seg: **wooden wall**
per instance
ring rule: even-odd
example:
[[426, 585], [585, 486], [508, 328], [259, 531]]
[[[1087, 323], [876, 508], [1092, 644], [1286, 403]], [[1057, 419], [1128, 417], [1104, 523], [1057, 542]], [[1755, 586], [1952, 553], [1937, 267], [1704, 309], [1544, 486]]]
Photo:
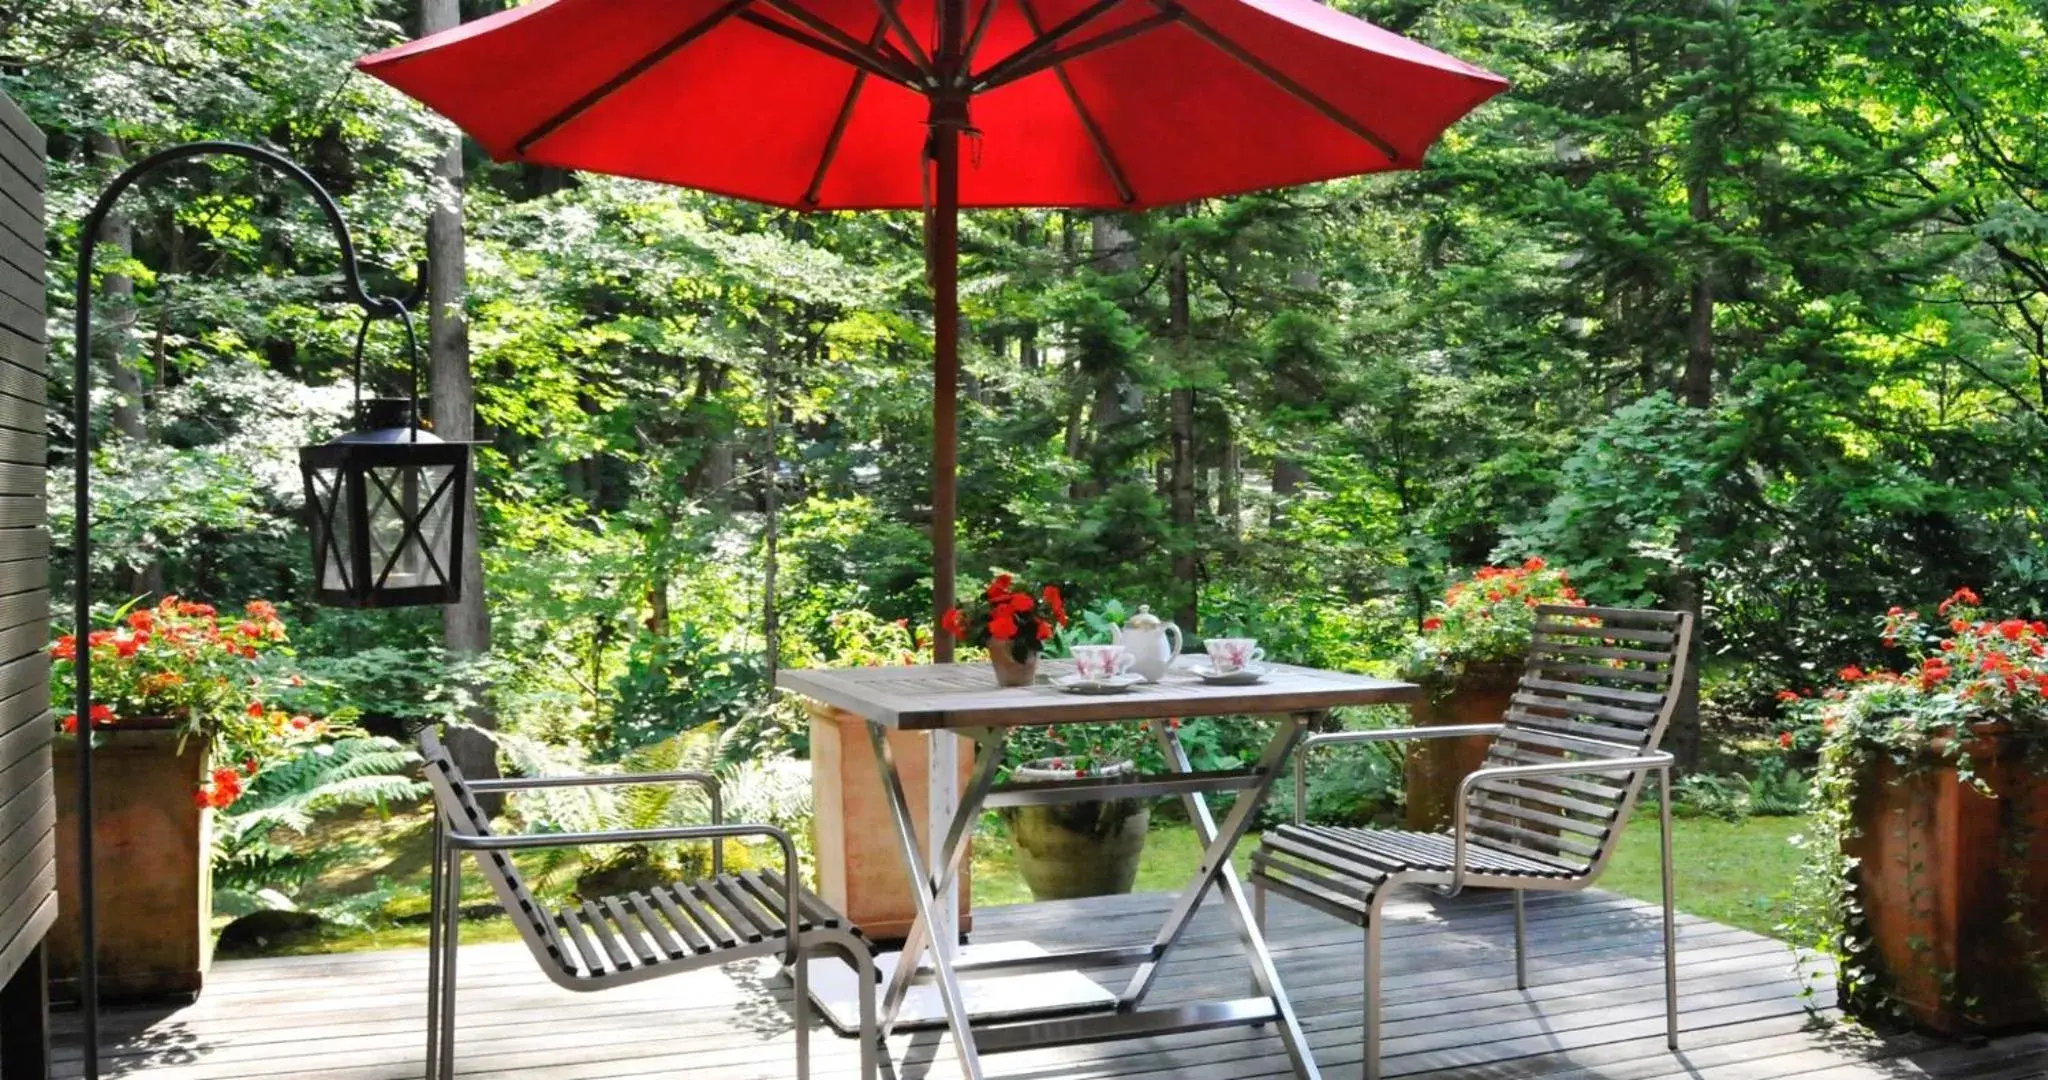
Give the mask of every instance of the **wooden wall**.
[[11, 1080], [47, 1071], [47, 1035], [42, 1023], [42, 938], [56, 915], [54, 804], [50, 751], [52, 728], [46, 651], [49, 623], [45, 466], [44, 136], [10, 100], [0, 94], [0, 984], [0, 1070]]

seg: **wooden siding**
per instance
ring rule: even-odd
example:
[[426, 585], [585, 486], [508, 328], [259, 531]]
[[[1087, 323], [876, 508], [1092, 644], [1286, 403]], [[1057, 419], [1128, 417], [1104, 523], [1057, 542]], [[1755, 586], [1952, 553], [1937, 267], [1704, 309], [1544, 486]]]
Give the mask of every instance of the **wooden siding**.
[[46, 527], [44, 406], [46, 381], [44, 140], [42, 134], [12, 102], [0, 94], [0, 982], [31, 958], [56, 914], [54, 855], [54, 795], [50, 769], [51, 718], [48, 683], [48, 536]]
[[[1681, 1053], [1664, 1048], [1658, 908], [1608, 893], [1532, 894], [1528, 901], [1531, 988], [1514, 990], [1512, 915], [1505, 894], [1475, 892], [1452, 901], [1404, 890], [1387, 907], [1385, 1064], [1389, 1075], [1426, 1080], [1839, 1080], [2011, 1080], [2048, 1075], [2048, 1032], [1957, 1044], [1926, 1036], [1877, 1037], [1837, 1024], [1830, 979], [1820, 971], [1814, 998], [1804, 997], [1785, 943], [1688, 915], [1680, 922]], [[768, 962], [697, 971], [596, 993], [574, 994], [548, 982], [522, 944], [478, 944], [461, 950], [457, 1073], [473, 1080], [583, 1080], [684, 1077], [694, 1080], [776, 1080], [794, 1073], [788, 986]], [[174, 1009], [119, 1009], [105, 1014], [103, 1075], [169, 1080], [416, 1080], [423, 1072], [426, 963], [423, 949], [218, 962], [199, 1002]], [[995, 1055], [986, 1060], [991, 1080], [1285, 1080], [1292, 1072], [1271, 1030], [1238, 1029]], [[1356, 1080], [1360, 1073], [1360, 932], [1286, 900], [1274, 899], [1268, 916], [1275, 959], [1327, 1080]], [[1149, 939], [1174, 897], [1154, 893], [978, 911], [975, 942], [1030, 940], [1049, 946], [1115, 946]], [[1202, 909], [1154, 989], [1154, 1002], [1246, 992], [1241, 950], [1219, 905]], [[959, 1080], [958, 1062], [939, 1033], [921, 1030], [890, 1040], [898, 1080]], [[855, 1080], [854, 1043], [821, 1028], [813, 1040], [817, 1080]], [[55, 1077], [80, 1076], [76, 1016], [57, 1015]], [[1126, 975], [1104, 970], [1099, 981], [1120, 988]]]

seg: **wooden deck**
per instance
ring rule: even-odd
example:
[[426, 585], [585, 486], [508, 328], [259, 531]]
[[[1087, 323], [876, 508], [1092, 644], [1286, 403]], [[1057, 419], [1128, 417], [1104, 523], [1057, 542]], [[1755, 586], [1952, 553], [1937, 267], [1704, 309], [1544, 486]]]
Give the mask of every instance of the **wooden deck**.
[[[1785, 946], [1771, 939], [1692, 917], [1680, 923], [1683, 1051], [1664, 1050], [1656, 909], [1609, 893], [1530, 894], [1531, 990], [1513, 990], [1510, 911], [1500, 895], [1438, 902], [1411, 895], [1397, 898], [1387, 935], [1387, 1063], [1389, 1075], [1554, 1080], [1840, 1080], [1929, 1076], [1989, 1080], [2048, 1077], [2048, 1032], [1959, 1045], [1920, 1036], [1884, 1041], [1821, 1022], [1833, 1012], [1809, 1013]], [[787, 986], [769, 970], [743, 964], [584, 996], [548, 984], [519, 945], [482, 945], [462, 950], [459, 1072], [476, 1080], [581, 1080], [600, 1077], [783, 1078], [794, 1073]], [[425, 955], [406, 951], [220, 963], [199, 1003], [173, 1011], [111, 1010], [105, 1020], [110, 1075], [145, 1075], [156, 1080], [394, 1080], [422, 1075]], [[993, 1076], [1073, 1080], [1231, 1080], [1288, 1075], [1285, 1056], [1268, 1030], [1227, 1030], [1150, 1040], [1002, 1055], [989, 1060]], [[1359, 936], [1332, 920], [1276, 898], [1271, 910], [1275, 957], [1328, 1078], [1359, 1077]], [[1108, 945], [1148, 938], [1166, 906], [1166, 895], [1145, 895], [978, 912], [975, 938]], [[1244, 992], [1241, 952], [1214, 906], [1204, 911], [1154, 993], [1159, 1000]], [[918, 1033], [892, 1041], [897, 1078], [947, 1080], [959, 1075], [950, 1048], [936, 1033]], [[825, 1030], [815, 1035], [819, 1077], [855, 1077], [853, 1044]], [[75, 1018], [62, 1017], [56, 1076], [80, 1075]]]

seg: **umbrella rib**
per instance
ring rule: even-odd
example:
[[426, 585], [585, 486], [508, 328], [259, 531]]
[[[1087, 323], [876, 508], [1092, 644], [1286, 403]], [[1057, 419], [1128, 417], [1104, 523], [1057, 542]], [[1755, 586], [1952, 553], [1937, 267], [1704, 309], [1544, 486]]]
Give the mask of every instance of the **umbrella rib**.
[[977, 21], [970, 34], [963, 53], [961, 64], [961, 71], [971, 70], [973, 61], [982, 41], [984, 35], [991, 25], [1000, 0], [986, 0]]
[[[1052, 70], [1063, 91], [1123, 202], [1132, 203], [1136, 198], [1134, 191], [1108, 143], [1106, 137], [1078, 94], [1064, 68], [1055, 66]], [[1034, 34], [1039, 33], [1040, 24], [1030, 0], [1018, 0], [1020, 10]]]
[[515, 151], [521, 155], [616, 92], [749, 5], [754, 0], [728, 0], [723, 5], [557, 113], [515, 142]]
[[[1011, 70], [1028, 62], [1053, 48], [1061, 38], [1106, 14], [1126, 0], [1095, 0], [1097, 1], [1048, 31], [1042, 32], [1035, 29], [1036, 38], [993, 65], [977, 81], [983, 83], [998, 83], [1006, 81]], [[1035, 17], [1031, 24], [1037, 25]]]
[[1057, 68], [1080, 57], [1178, 21], [1178, 14], [1168, 11], [1162, 11], [1037, 58], [1003, 72], [1000, 76], [984, 75], [974, 85], [975, 92], [985, 92], [1020, 80], [1049, 68]]
[[1387, 157], [1392, 164], [1401, 164], [1403, 156], [1397, 148], [1359, 121], [1207, 24], [1185, 8], [1166, 0], [1152, 0], [1161, 10], [1176, 14], [1178, 20], [1207, 42], [1362, 140], [1370, 144]]
[[[820, 191], [828, 170], [834, 161], [842, 139], [847, 128], [868, 75], [865, 70], [856, 70], [829, 134], [811, 180], [802, 198], [804, 204], [814, 207], [818, 205]], [[875, 29], [871, 35], [871, 41], [878, 44], [886, 34], [886, 19], [878, 18]]]
[[[864, 42], [843, 31], [828, 21], [787, 0], [765, 0], [770, 6], [824, 37], [850, 54], [870, 59], [875, 66], [867, 70], [891, 71], [891, 62], [870, 42]], [[918, 81], [915, 71], [905, 69], [895, 73], [893, 80], [913, 85]]]
[[937, 72], [928, 54], [903, 20], [894, 0], [874, 0], [885, 19], [901, 40], [912, 62], [924, 76], [929, 85], [937, 86]]
[[752, 11], [742, 11], [735, 17], [740, 21], [772, 33], [860, 70], [891, 81], [900, 81], [915, 86], [916, 80], [914, 75], [897, 71], [886, 65], [877, 57], [851, 51], [790, 25]]

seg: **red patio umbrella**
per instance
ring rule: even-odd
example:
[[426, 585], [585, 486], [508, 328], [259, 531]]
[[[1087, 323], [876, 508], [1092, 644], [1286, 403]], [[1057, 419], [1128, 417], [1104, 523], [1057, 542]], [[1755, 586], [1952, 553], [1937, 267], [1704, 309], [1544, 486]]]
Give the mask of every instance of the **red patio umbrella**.
[[[803, 210], [925, 208], [935, 313], [933, 529], [935, 612], [954, 597], [955, 400], [957, 379], [957, 209], [964, 207], [1052, 206], [1127, 210], [1416, 165], [1443, 129], [1507, 85], [1500, 77], [1310, 0], [540, 0], [361, 60], [360, 67], [455, 121], [497, 158], [636, 177]], [[940, 658], [950, 658], [950, 639], [939, 633]]]

